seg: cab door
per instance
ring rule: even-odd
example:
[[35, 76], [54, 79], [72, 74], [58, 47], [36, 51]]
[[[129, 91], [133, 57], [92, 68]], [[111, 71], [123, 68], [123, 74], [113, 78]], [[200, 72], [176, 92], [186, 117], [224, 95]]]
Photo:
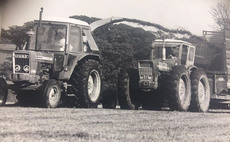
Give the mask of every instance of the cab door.
[[186, 45], [183, 44], [182, 47], [181, 63], [181, 64], [185, 66], [186, 68], [194, 65], [195, 53], [195, 48], [194, 46]]
[[194, 46], [190, 46], [188, 47], [188, 51], [187, 58], [186, 67], [189, 67], [194, 65], [195, 55], [195, 47]]
[[69, 79], [70, 75], [71, 77], [72, 72], [74, 69], [78, 61], [78, 59], [83, 52], [82, 34], [82, 28], [80, 26], [72, 24], [69, 25], [68, 39], [66, 53], [65, 57], [67, 58], [66, 63], [65, 61], [64, 68], [60, 76], [61, 79]]
[[81, 39], [82, 35], [81, 32], [81, 28], [75, 25], [70, 25], [69, 42], [68, 47], [69, 53], [73, 53], [78, 54], [82, 52], [82, 44]]

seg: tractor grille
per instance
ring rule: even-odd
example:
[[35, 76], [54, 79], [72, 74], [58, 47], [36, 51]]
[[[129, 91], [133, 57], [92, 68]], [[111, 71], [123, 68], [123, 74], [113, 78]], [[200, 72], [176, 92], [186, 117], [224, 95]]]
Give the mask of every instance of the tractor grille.
[[152, 73], [152, 68], [140, 68], [139, 70], [140, 74], [147, 75], [151, 75]]
[[140, 63], [140, 67], [152, 67], [150, 63], [148, 62], [144, 63], [146, 62], [142, 63]]
[[152, 80], [153, 78], [153, 63], [149, 61], [140, 61], [139, 64], [139, 72], [140, 80], [144, 80], [142, 79], [147, 80]]
[[15, 53], [14, 58], [14, 67], [13, 69], [14, 73], [29, 73], [30, 71], [29, 56], [29, 54], [27, 53]]

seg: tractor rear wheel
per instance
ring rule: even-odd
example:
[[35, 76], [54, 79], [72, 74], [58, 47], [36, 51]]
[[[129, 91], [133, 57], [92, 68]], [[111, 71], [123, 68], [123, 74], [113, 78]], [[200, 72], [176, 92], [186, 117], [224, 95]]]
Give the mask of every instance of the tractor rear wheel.
[[176, 66], [174, 67], [173, 67], [169, 74], [166, 87], [167, 91], [166, 92], [169, 97], [169, 106], [171, 110], [187, 111], [188, 107], [189, 108], [191, 97], [191, 88], [189, 74], [185, 67], [183, 66]]
[[55, 108], [59, 106], [60, 105], [61, 95], [61, 88], [59, 82], [53, 79], [49, 80], [47, 80], [44, 84], [41, 92], [42, 94], [42, 106], [48, 108]]
[[0, 106], [4, 106], [6, 102], [8, 93], [7, 84], [5, 80], [6, 79], [0, 78]]
[[140, 102], [139, 93], [140, 93], [138, 85], [138, 71], [134, 69], [130, 69], [129, 71], [122, 69], [121, 69], [118, 75], [118, 98], [119, 104], [122, 110], [123, 109], [138, 109], [139, 105], [140, 107]]
[[192, 96], [190, 109], [191, 111], [202, 112], [207, 112], [209, 108], [210, 100], [210, 89], [208, 79], [205, 72], [203, 70], [199, 69], [194, 71], [193, 71], [190, 76], [191, 78], [191, 92]]
[[76, 97], [76, 105], [77, 107], [86, 108], [96, 108], [98, 105], [100, 101], [101, 97], [101, 77], [100, 66], [98, 62], [99, 61], [88, 59], [90, 60], [84, 60], [82, 63], [81, 61], [77, 67], [75, 67], [75, 68], [70, 79], [69, 83], [72, 84], [73, 91]]

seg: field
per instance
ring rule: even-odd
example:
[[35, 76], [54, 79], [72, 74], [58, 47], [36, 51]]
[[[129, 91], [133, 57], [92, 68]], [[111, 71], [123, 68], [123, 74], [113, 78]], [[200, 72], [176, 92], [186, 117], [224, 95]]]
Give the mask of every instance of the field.
[[212, 110], [208, 113], [198, 113], [169, 111], [153, 111], [135, 110], [105, 109], [100, 108], [96, 109], [59, 108], [54, 109], [50, 109], [26, 107], [22, 107], [14, 105], [8, 103], [8, 106], [0, 108], [1, 115], [0, 116], [1, 123], [0, 124], [0, 137], [1, 141], [26, 141], [30, 142], [45, 141], [59, 141], [57, 142], [66, 141], [99, 141], [97, 142], [106, 141], [141, 141], [226, 141], [230, 140], [229, 130], [230, 122], [230, 110]]

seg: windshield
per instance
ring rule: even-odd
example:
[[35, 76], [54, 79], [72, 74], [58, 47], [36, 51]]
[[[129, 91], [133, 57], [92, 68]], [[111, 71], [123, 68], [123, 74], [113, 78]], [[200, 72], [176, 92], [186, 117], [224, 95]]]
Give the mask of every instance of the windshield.
[[48, 23], [49, 24], [42, 24], [42, 27], [38, 27], [38, 25], [35, 26], [35, 28], [37, 28], [38, 35], [37, 36], [37, 50], [57, 51], [65, 51], [66, 39], [66, 27], [65, 25], [61, 25]]
[[[166, 50], [166, 59], [172, 59], [179, 58], [179, 50], [180, 46], [178, 44], [177, 46], [169, 47], [166, 46], [165, 48]], [[154, 47], [152, 50], [152, 59], [161, 58], [162, 58], [162, 48], [164, 47]]]

